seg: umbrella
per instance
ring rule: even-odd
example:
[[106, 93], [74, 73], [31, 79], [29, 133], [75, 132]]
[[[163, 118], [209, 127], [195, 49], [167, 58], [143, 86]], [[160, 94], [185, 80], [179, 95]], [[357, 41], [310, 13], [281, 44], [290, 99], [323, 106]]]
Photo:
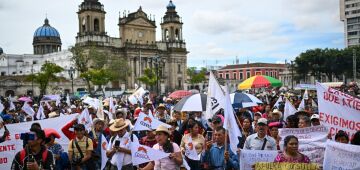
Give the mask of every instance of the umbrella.
[[259, 75], [248, 78], [238, 85], [238, 87], [239, 90], [255, 88], [272, 87], [281, 87], [282, 85], [281, 81], [272, 77], [268, 76]]
[[51, 136], [49, 135], [54, 135], [55, 138], [61, 138], [60, 134], [54, 129], [50, 128], [46, 128], [42, 129], [44, 130], [46, 138], [49, 138]]
[[175, 105], [173, 110], [178, 111], [194, 111], [201, 112], [206, 110], [206, 106], [207, 96], [206, 94], [193, 94], [193, 95], [182, 98], [179, 102]]
[[230, 98], [232, 103], [232, 105], [235, 109], [256, 106], [260, 103], [262, 103], [263, 102], [256, 97], [250, 94], [246, 93], [235, 92], [235, 93], [230, 94]]
[[32, 102], [32, 100], [28, 97], [22, 96], [24, 97], [19, 98], [18, 101], [28, 102]]
[[200, 93], [199, 90], [195, 89], [192, 89], [188, 91], [192, 93], [192, 94], [196, 94]]
[[184, 90], [179, 90], [175, 91], [169, 95], [170, 98], [175, 99], [182, 99], [184, 97], [192, 95], [192, 92]]

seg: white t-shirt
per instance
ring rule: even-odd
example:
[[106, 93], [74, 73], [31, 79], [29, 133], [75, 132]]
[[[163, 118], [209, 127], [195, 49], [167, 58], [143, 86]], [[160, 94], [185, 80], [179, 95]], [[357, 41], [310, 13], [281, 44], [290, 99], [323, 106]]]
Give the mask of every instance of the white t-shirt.
[[[123, 137], [116, 136], [114, 140], [112, 141], [110, 140], [108, 145], [107, 147], [107, 151], [111, 151], [112, 148], [115, 143], [115, 141], [119, 140], [120, 142], [120, 147], [125, 148], [131, 150], [131, 141], [128, 133], [127, 131]], [[124, 166], [132, 163], [132, 158], [130, 154], [120, 153], [121, 152], [116, 152], [112, 157], [110, 161], [112, 165], [118, 166], [117, 165], [117, 160], [122, 159], [122, 166]]]
[[[155, 161], [155, 163], [154, 170], [180, 170], [180, 166], [176, 164], [176, 162], [168, 157]], [[181, 151], [179, 146], [175, 143], [172, 143], [174, 150], [174, 154], [175, 152], [179, 152]], [[159, 146], [159, 144], [156, 144], [152, 147], [155, 149], [163, 151], [162, 146]]]

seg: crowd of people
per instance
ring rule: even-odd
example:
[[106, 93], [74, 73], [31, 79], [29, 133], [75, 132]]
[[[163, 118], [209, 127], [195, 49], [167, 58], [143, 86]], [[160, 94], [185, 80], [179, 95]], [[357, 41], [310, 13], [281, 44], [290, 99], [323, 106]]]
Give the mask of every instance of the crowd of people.
[[[285, 93], [278, 92], [271, 96], [264, 97], [258, 96], [264, 103], [254, 107], [235, 109], [239, 129], [241, 129], [242, 136], [239, 140], [237, 152], [233, 152], [228, 146], [229, 141], [226, 131], [223, 127], [224, 119], [224, 110], [220, 109], [211, 119], [206, 120], [201, 112], [180, 112], [172, 110], [173, 106], [180, 100], [166, 97], [159, 99], [143, 96], [143, 102], [132, 104], [128, 100], [118, 99], [112, 103], [108, 101], [103, 103], [104, 111], [109, 111], [112, 104], [116, 110], [112, 120], [106, 115], [104, 119], [97, 116], [98, 110], [91, 105], [86, 104], [79, 100], [72, 100], [70, 106], [64, 99], [57, 105], [55, 101], [46, 103], [29, 102], [36, 114], [41, 104], [47, 119], [63, 115], [80, 114], [86, 108], [91, 116], [93, 124], [91, 128], [87, 129], [84, 124], [78, 123], [79, 115], [69, 122], [58, 122], [64, 124], [61, 131], [70, 141], [66, 149], [55, 141], [60, 137], [56, 132], [46, 134], [40, 123], [33, 123], [28, 133], [24, 133], [24, 149], [16, 154], [11, 167], [15, 170], [25, 169], [29, 170], [42, 169], [83, 169], [88, 170], [101, 169], [101, 148], [106, 147], [106, 156], [108, 160], [104, 169], [114, 170], [118, 169], [127, 170], [137, 169], [144, 170], [172, 170], [179, 169], [184, 165], [184, 159], [192, 170], [209, 169], [215, 170], [226, 169], [239, 169], [239, 155], [242, 150], [278, 150], [279, 153], [273, 162], [308, 163], [313, 161], [299, 151], [299, 141], [297, 137], [292, 135], [287, 136], [282, 140], [279, 136], [279, 128], [302, 128], [321, 125], [316, 106], [316, 98], [307, 99], [306, 107], [294, 115], [290, 115], [284, 120], [284, 103], [276, 103], [278, 97], [286, 97], [298, 108], [301, 99], [295, 95], [289, 95]], [[168, 157], [135, 166], [132, 164], [131, 145], [133, 138], [132, 133], [139, 139], [139, 143], [170, 154]], [[14, 102], [16, 108], [11, 108], [12, 99], [3, 97], [0, 102], [5, 106], [1, 114], [1, 128], [6, 128], [5, 125], [36, 120], [37, 116], [29, 116], [22, 109], [23, 102]], [[157, 129], [145, 131], [133, 131], [133, 126], [141, 113], [148, 115], [153, 113], [153, 117], [171, 126], [171, 129], [161, 125]], [[335, 136], [335, 141], [354, 145], [360, 145], [360, 130], [354, 136], [350, 136], [340, 129]], [[191, 144], [195, 149], [199, 159], [195, 160], [185, 156], [186, 147], [191, 137]], [[1, 137], [0, 142], [4, 142], [10, 132], [6, 129]], [[103, 146], [102, 135], [106, 137], [107, 145]], [[280, 146], [281, 139], [284, 146]]]

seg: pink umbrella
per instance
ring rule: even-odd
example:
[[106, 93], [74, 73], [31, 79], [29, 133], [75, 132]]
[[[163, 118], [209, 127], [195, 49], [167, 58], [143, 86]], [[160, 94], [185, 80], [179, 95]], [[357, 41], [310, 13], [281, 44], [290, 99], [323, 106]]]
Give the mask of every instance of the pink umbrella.
[[192, 95], [192, 92], [184, 90], [177, 90], [179, 91], [175, 91], [169, 95], [170, 98], [175, 99], [182, 99], [184, 97]]
[[28, 102], [32, 102], [32, 100], [28, 97], [24, 96], [20, 98], [19, 97], [18, 101]]

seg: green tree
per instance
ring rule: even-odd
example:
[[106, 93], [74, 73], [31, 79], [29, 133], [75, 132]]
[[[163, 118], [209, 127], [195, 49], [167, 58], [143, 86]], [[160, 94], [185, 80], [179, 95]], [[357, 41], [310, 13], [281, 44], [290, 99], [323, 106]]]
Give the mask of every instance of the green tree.
[[189, 77], [188, 82], [192, 85], [200, 83], [205, 81], [206, 79], [206, 75], [207, 71], [206, 68], [201, 68], [201, 70], [199, 71], [196, 70], [196, 67], [190, 67], [188, 68], [187, 69], [187, 74]]
[[80, 76], [84, 78], [89, 79], [92, 84], [97, 86], [101, 87], [114, 79], [114, 77], [111, 71], [106, 69], [100, 68], [102, 69], [91, 69], [86, 72], [82, 73]]
[[55, 75], [58, 73], [62, 72], [64, 69], [54, 63], [46, 62], [46, 63], [42, 65], [41, 70], [39, 73], [30, 75], [27, 79], [30, 80], [34, 81], [34, 82], [39, 84], [40, 92], [41, 96], [42, 95], [46, 94], [46, 90], [50, 81], [57, 81], [60, 79]]
[[142, 77], [138, 78], [139, 81], [149, 86], [150, 86], [151, 89], [153, 89], [153, 86], [156, 85], [157, 81], [157, 77], [156, 72], [154, 68], [148, 68], [144, 69], [144, 75]]

